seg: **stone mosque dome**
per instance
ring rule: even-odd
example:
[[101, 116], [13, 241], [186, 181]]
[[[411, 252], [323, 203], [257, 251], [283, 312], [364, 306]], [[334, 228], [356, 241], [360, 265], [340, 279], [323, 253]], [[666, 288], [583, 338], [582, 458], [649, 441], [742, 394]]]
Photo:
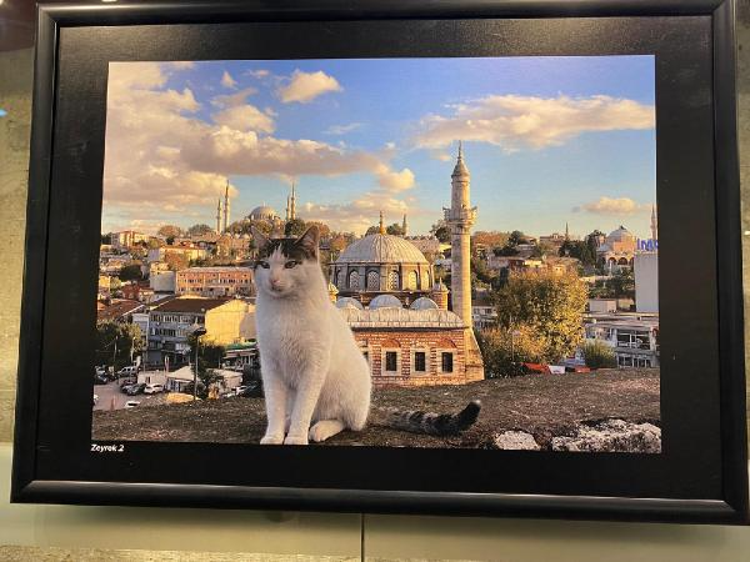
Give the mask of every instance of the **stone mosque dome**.
[[636, 238], [628, 229], [621, 225], [619, 228], [613, 231], [606, 237], [605, 242], [611, 246], [615, 242], [623, 242], [633, 240]]
[[399, 263], [424, 264], [428, 263], [424, 255], [414, 244], [400, 237], [386, 234], [371, 234], [347, 247], [336, 261], [338, 263]]
[[350, 309], [364, 310], [364, 307], [361, 302], [354, 298], [350, 297], [342, 297], [337, 299], [336, 303], [336, 307], [341, 309], [348, 308], [346, 309], [352, 308]]
[[250, 212], [249, 218], [252, 220], [273, 220], [278, 217], [277, 212], [272, 208], [268, 206], [263, 205], [257, 207]]
[[396, 296], [389, 294], [383, 294], [379, 295], [370, 301], [369, 308], [370, 310], [374, 310], [384, 308], [404, 308], [401, 302]]
[[433, 300], [427, 297], [420, 297], [413, 302], [410, 307], [411, 310], [439, 310], [437, 303]]

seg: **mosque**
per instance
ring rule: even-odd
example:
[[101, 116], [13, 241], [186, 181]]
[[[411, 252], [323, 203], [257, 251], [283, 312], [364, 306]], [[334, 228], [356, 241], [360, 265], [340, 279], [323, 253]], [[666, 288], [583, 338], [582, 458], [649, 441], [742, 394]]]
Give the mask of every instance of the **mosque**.
[[[484, 365], [472, 326], [470, 258], [469, 243], [471, 229], [476, 219], [476, 207], [470, 207], [470, 175], [459, 144], [459, 154], [452, 176], [451, 207], [444, 210], [446, 221], [452, 232], [452, 283], [450, 291], [442, 282], [436, 282], [432, 265], [415, 245], [407, 239], [386, 233], [382, 211], [379, 232], [364, 237], [347, 247], [330, 267], [330, 295], [351, 327], [357, 341], [371, 366], [375, 386], [412, 386], [461, 384], [484, 379]], [[449, 311], [449, 295], [453, 303]]]

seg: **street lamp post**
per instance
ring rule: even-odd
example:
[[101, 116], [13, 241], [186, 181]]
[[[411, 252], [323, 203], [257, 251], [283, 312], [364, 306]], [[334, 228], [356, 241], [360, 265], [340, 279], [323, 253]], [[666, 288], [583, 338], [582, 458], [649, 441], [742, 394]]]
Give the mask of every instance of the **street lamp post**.
[[199, 352], [200, 338], [207, 333], [206, 327], [201, 326], [197, 326], [192, 332], [195, 337], [196, 346], [195, 353], [194, 377], [193, 396], [194, 402], [197, 398], [198, 367], [199, 356]]

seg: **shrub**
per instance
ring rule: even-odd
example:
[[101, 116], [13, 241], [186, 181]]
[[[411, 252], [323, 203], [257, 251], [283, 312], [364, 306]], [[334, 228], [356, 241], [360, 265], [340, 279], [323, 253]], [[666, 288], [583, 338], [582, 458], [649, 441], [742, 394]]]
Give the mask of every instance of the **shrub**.
[[593, 369], [617, 367], [617, 361], [613, 350], [609, 345], [599, 340], [593, 340], [585, 343], [582, 348], [583, 353], [586, 366]]
[[500, 378], [516, 376], [525, 374], [520, 364], [524, 362], [543, 362], [547, 345], [544, 339], [531, 328], [527, 326], [517, 326], [512, 329], [500, 328], [494, 328], [476, 333], [482, 354], [487, 378]]

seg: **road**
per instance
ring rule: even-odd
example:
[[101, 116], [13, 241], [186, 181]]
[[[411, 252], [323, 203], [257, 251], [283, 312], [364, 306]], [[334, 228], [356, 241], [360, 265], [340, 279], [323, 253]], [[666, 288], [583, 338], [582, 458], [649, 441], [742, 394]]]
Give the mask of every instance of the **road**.
[[151, 395], [140, 394], [135, 396], [130, 396], [120, 391], [119, 384], [116, 382], [110, 382], [105, 385], [94, 385], [93, 389], [93, 393], [99, 396], [98, 403], [94, 406], [93, 410], [115, 410], [124, 409], [126, 402], [132, 400], [139, 401], [142, 405], [146, 402], [152, 399]]

